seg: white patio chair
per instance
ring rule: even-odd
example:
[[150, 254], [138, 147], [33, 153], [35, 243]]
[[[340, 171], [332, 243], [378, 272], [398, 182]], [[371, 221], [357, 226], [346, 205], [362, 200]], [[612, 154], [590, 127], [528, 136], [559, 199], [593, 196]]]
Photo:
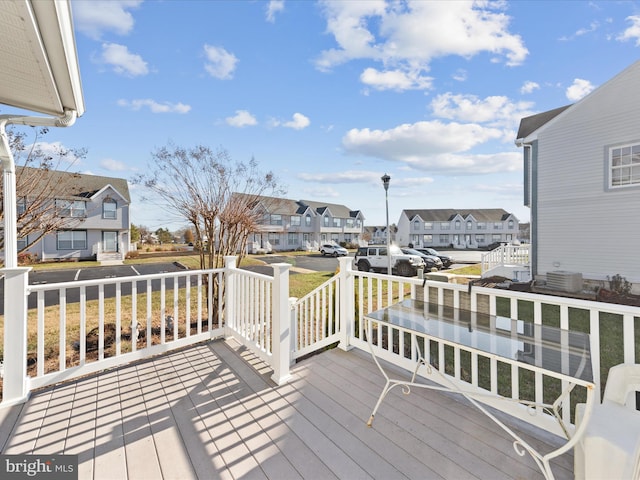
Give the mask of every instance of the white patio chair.
[[[576, 479], [621, 480], [640, 480], [640, 411], [636, 410], [640, 405], [636, 405], [637, 392], [640, 392], [640, 364], [623, 364], [610, 368], [602, 404], [595, 406], [583, 437], [574, 448], [574, 474]], [[576, 426], [578, 426], [584, 411], [584, 404], [577, 404], [576, 409]]]

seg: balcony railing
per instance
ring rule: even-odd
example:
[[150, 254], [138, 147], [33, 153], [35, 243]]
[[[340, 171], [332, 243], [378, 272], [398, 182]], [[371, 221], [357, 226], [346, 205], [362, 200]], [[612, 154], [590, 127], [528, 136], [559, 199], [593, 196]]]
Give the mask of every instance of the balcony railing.
[[[640, 355], [640, 308], [544, 295], [479, 287], [354, 271], [351, 257], [340, 258], [339, 273], [302, 299], [289, 299], [289, 264], [274, 264], [274, 277], [237, 269], [234, 257], [227, 257], [225, 268], [43, 285], [27, 285], [28, 268], [5, 269], [5, 293], [12, 299], [23, 297], [26, 301], [5, 302], [3, 405], [24, 401], [30, 390], [199, 342], [225, 336], [233, 336], [273, 367], [272, 379], [279, 384], [288, 381], [291, 362], [334, 344], [346, 350], [352, 348], [368, 349], [364, 334], [364, 315], [407, 298], [421, 299], [430, 303], [590, 333], [593, 371], [598, 395], [605, 382], [608, 369], [618, 363], [637, 363]], [[433, 345], [438, 370], [454, 381], [491, 394], [516, 397], [523, 395], [537, 403], [544, 403], [548, 389], [563, 389], [566, 385], [541, 373], [526, 373], [511, 365], [507, 367], [495, 358], [474, 356], [462, 348]], [[393, 331], [377, 329], [375, 342], [384, 359], [411, 371], [416, 361], [410, 347], [413, 340]], [[515, 403], [507, 412], [555, 432], [543, 413], [532, 420], [530, 411]], [[582, 400], [578, 388], [560, 408], [566, 424], [572, 424], [574, 405]]]

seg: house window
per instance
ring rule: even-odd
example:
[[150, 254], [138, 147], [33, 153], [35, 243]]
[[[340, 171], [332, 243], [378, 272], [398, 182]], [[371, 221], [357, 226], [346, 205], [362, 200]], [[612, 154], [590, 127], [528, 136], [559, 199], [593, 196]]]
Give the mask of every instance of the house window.
[[28, 243], [28, 236], [20, 238], [17, 239], [17, 249], [19, 252], [27, 247]]
[[21, 197], [17, 199], [16, 207], [17, 209], [17, 215], [19, 215], [23, 214], [26, 210], [26, 205], [27, 207], [26, 201], [26, 197]]
[[610, 171], [610, 187], [623, 187], [631, 185], [636, 185], [640, 184], [640, 143], [633, 145], [627, 145], [610, 149], [609, 157]]
[[344, 241], [347, 243], [351, 243], [352, 241], [352, 235], [348, 233], [347, 232], [344, 236]]
[[332, 243], [333, 242], [337, 244], [339, 243], [339, 234], [335, 233], [332, 233], [331, 236]]
[[105, 199], [103, 202], [103, 219], [117, 219], [117, 204], [115, 200], [111, 199]]
[[494, 229], [502, 230], [501, 229], [503, 228], [503, 224], [499, 222], [495, 222], [494, 225]]
[[269, 233], [268, 236], [268, 240], [271, 245], [280, 245], [280, 238], [278, 234], [276, 233]]
[[492, 234], [492, 241], [495, 242], [499, 242], [503, 239], [502, 238], [501, 234]]
[[449, 243], [449, 235], [446, 234], [442, 234], [439, 236], [440, 244], [445, 244]]
[[282, 225], [282, 215], [276, 214], [271, 214], [270, 217], [270, 224], [273, 225]]
[[423, 244], [425, 245], [432, 244], [433, 242], [433, 236], [430, 234], [427, 234], [423, 235]]
[[482, 222], [478, 222], [477, 225], [477, 229], [480, 230], [486, 230], [486, 223]]
[[513, 220], [509, 220], [508, 223], [508, 229], [513, 229], [514, 227], [514, 222]]
[[466, 225], [467, 230], [471, 230], [473, 225], [472, 226], [472, 221], [468, 221], [467, 220]]
[[57, 250], [83, 250], [87, 248], [87, 231], [59, 231], [57, 234]]
[[429, 230], [433, 229], [433, 222], [424, 222], [424, 228], [425, 230]]
[[86, 217], [86, 205], [84, 201], [73, 201], [56, 199], [55, 202], [57, 211], [61, 217], [66, 217], [79, 218]]
[[311, 217], [310, 215], [306, 215], [305, 220], [305, 226], [309, 227], [310, 225], [311, 227]]
[[450, 226], [449, 222], [441, 222], [440, 226], [441, 230], [449, 230]]
[[329, 217], [325, 216], [324, 218], [323, 216], [323, 225], [325, 226], [329, 226]]
[[291, 226], [300, 226], [301, 224], [301, 217], [296, 215], [297, 216], [291, 216]]
[[341, 219], [339, 218], [333, 218], [333, 226], [336, 227], [340, 227], [341, 225]]
[[298, 233], [288, 233], [288, 245], [298, 245], [299, 235]]
[[460, 230], [461, 228], [461, 223], [458, 219], [456, 222], [455, 220], [455, 228], [456, 230]]
[[417, 220], [413, 222], [413, 225], [415, 231], [420, 230], [420, 222]]
[[346, 218], [346, 227], [349, 228], [353, 228], [354, 224], [354, 220], [352, 218], [348, 218], [347, 220]]

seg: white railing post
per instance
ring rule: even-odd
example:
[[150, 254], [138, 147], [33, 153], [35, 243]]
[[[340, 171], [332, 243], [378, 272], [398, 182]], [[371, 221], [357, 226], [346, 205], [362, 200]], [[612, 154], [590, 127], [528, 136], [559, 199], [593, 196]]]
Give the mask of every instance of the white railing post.
[[281, 385], [287, 382], [290, 377], [291, 349], [291, 331], [289, 299], [289, 270], [291, 265], [287, 263], [276, 263], [271, 265], [273, 269], [272, 310], [272, 367], [274, 371], [271, 378], [276, 384]]
[[354, 325], [355, 309], [354, 300], [355, 296], [354, 287], [354, 278], [352, 274], [353, 257], [346, 256], [338, 258], [339, 264], [339, 271], [338, 286], [339, 290], [338, 303], [339, 306], [338, 311], [338, 324], [340, 333], [339, 337], [340, 339], [339, 348], [346, 351], [351, 349], [350, 340], [354, 331]]
[[[235, 298], [234, 271], [236, 267], [237, 256], [225, 256], [224, 259], [225, 268], [224, 289], [224, 311], [225, 319], [224, 334], [227, 338], [233, 335], [233, 331], [236, 327], [235, 310]], [[213, 287], [211, 284], [210, 289]]]
[[29, 387], [26, 367], [27, 361], [27, 314], [28, 272], [32, 269], [28, 267], [2, 268], [4, 275], [4, 340], [3, 379], [3, 395], [2, 406], [26, 402], [29, 395]]

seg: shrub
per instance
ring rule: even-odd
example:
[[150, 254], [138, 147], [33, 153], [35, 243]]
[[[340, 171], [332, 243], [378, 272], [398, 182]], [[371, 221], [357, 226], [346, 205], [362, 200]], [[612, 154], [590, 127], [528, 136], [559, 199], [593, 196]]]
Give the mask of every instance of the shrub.
[[19, 265], [30, 265], [38, 262], [38, 258], [37, 254], [33, 253], [32, 253], [23, 252], [18, 254], [17, 260]]
[[609, 281], [610, 286], [610, 290], [611, 290], [621, 295], [628, 295], [631, 291], [632, 286], [630, 282], [627, 281], [625, 277], [623, 277], [619, 274], [617, 274], [612, 277], [607, 276], [607, 280]]

